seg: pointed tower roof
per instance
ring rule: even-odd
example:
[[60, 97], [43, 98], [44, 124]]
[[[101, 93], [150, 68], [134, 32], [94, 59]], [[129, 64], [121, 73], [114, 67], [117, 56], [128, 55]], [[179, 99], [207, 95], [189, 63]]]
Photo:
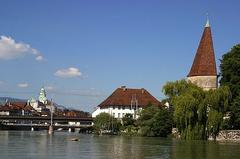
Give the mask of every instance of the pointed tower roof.
[[217, 72], [215, 58], [213, 44], [211, 32], [211, 30], [208, 18], [207, 17], [207, 21], [198, 47], [193, 63], [190, 71], [188, 75], [188, 77], [195, 76], [217, 76]]

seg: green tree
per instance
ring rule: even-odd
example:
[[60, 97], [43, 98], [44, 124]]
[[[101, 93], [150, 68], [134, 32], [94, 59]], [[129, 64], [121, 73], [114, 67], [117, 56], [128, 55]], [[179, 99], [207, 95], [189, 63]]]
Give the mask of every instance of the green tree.
[[94, 129], [96, 133], [97, 132], [107, 130], [115, 132], [119, 132], [121, 124], [120, 121], [119, 121], [112, 116], [107, 113], [101, 113], [95, 117], [93, 121], [94, 125]]
[[121, 127], [125, 135], [131, 135], [129, 136], [136, 135], [137, 135], [138, 128], [136, 124], [135, 125], [136, 120], [134, 119], [133, 118], [133, 114], [127, 113], [122, 119], [122, 127]]
[[231, 118], [230, 121], [231, 127], [234, 129], [240, 129], [240, 44], [236, 45], [230, 50], [230, 51], [223, 55], [220, 66], [221, 76], [220, 84], [223, 86], [227, 86], [230, 88], [232, 95], [232, 99], [230, 103]]
[[215, 90], [211, 90], [207, 92], [206, 91], [205, 105], [207, 105], [208, 113], [207, 128], [209, 136], [210, 135], [215, 139], [219, 131], [223, 124], [223, 118], [225, 113], [228, 109], [229, 105], [229, 102], [231, 98], [231, 95], [229, 87], [225, 86], [222, 86]]
[[122, 119], [123, 126], [135, 125], [134, 124], [135, 120], [133, 119], [133, 115], [129, 113], [127, 113]]
[[172, 117], [169, 111], [165, 109], [161, 109], [156, 107], [151, 106], [141, 111], [140, 116], [137, 122], [140, 127], [140, 134], [143, 136], [158, 136], [165, 137], [171, 133], [172, 125]]
[[[174, 112], [173, 117], [177, 127], [181, 135], [181, 138], [186, 139], [207, 139], [209, 133], [215, 137], [219, 131], [220, 126], [223, 120], [223, 115], [227, 109], [228, 103], [230, 96], [230, 92], [228, 87], [222, 87], [215, 90], [205, 91], [197, 86], [184, 80], [179, 80], [181, 81], [169, 82], [163, 87], [163, 91], [168, 98], [171, 103], [170, 104], [174, 106]], [[215, 117], [219, 117], [218, 118], [217, 122]]]
[[174, 106], [174, 115], [173, 113], [174, 120], [179, 131], [183, 139], [202, 139], [205, 137], [206, 133], [205, 129], [206, 125], [206, 107], [202, 104], [201, 103], [204, 99], [205, 98], [205, 94], [203, 90], [195, 85], [191, 83], [189, 83], [184, 80], [179, 80], [181, 81], [169, 82], [163, 87], [163, 91], [168, 98], [169, 98], [170, 104]]
[[166, 109], [159, 109], [155, 114], [153, 118], [153, 125], [152, 129], [154, 136], [168, 137], [166, 136], [170, 134], [171, 134], [173, 122], [172, 117], [172, 115], [170, 111]]
[[145, 136], [154, 136], [152, 129], [153, 125], [153, 117], [155, 113], [156, 113], [158, 108], [151, 106], [150, 106], [145, 109], [143, 109], [140, 113], [140, 115], [137, 121], [137, 125], [140, 127], [139, 131], [140, 135]]

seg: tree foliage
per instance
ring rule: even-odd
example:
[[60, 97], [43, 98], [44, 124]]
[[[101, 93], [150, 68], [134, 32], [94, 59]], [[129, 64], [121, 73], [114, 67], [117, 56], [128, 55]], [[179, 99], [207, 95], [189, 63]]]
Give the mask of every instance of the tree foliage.
[[197, 86], [184, 80], [179, 80], [181, 81], [169, 82], [163, 87], [163, 91], [168, 98], [171, 103], [174, 107], [174, 112], [173, 116], [177, 127], [183, 139], [207, 139], [208, 135], [215, 137], [219, 130], [221, 124], [223, 120], [223, 115], [227, 109], [228, 103], [230, 96], [230, 92], [228, 87], [221, 87], [215, 90], [205, 91]]
[[94, 123], [94, 130], [97, 132], [106, 130], [116, 132], [118, 132], [120, 128], [121, 124], [118, 120], [109, 114], [107, 113], [100, 113], [100, 114], [96, 116], [96, 119], [95, 117], [93, 121]]
[[135, 120], [133, 119], [133, 115], [128, 113], [122, 118], [122, 122], [123, 126], [135, 125], [134, 124]]
[[232, 95], [232, 99], [230, 103], [230, 108], [229, 106], [232, 115], [231, 116], [230, 123], [232, 128], [235, 129], [240, 129], [240, 44], [239, 44], [235, 46], [229, 51], [229, 52], [223, 55], [220, 66], [221, 73], [221, 77], [220, 84], [223, 86], [227, 86], [230, 88]]
[[156, 136], [165, 137], [171, 133], [172, 125], [172, 117], [170, 112], [166, 109], [162, 109], [155, 107], [151, 106], [141, 111], [140, 116], [137, 122], [140, 127], [140, 129], [139, 131], [142, 136]]

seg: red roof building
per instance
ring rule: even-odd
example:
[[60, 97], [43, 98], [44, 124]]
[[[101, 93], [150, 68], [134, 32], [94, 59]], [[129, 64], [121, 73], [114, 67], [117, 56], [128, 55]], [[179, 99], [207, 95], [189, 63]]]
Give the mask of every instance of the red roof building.
[[122, 118], [127, 113], [135, 115], [135, 119], [137, 116], [136, 112], [149, 106], [153, 106], [160, 107], [163, 105], [145, 89], [144, 88], [138, 89], [127, 88], [124, 86], [120, 87], [122, 88], [117, 88], [110, 96], [97, 106], [97, 108], [92, 114], [93, 118], [94, 117], [103, 112], [105, 112], [110, 114], [117, 118]]
[[[148, 91], [143, 88], [139, 89], [135, 89], [127, 88], [123, 86], [124, 87], [118, 88], [105, 100], [100, 104], [99, 103], [98, 107], [103, 108], [110, 106], [124, 106], [122, 107], [130, 106], [134, 104], [136, 105], [137, 104], [139, 108], [140, 107], [144, 108], [151, 104], [155, 106], [160, 106], [161, 104], [156, 98], [151, 95]], [[137, 102], [137, 103], [134, 103], [134, 101]]]
[[18, 115], [16, 116], [21, 115], [31, 115], [35, 114], [35, 112], [33, 108], [26, 103], [28, 102], [7, 102], [9, 103], [4, 104], [6, 105], [0, 106], [0, 115], [14, 115], [12, 116]]

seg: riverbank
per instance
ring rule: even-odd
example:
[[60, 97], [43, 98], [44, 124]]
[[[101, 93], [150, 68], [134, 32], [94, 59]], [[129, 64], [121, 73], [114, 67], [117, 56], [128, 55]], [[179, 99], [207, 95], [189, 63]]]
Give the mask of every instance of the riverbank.
[[229, 141], [240, 142], [240, 130], [222, 130], [222, 132], [221, 130], [216, 138], [217, 141]]
[[[222, 141], [239, 142], [240, 144], [240, 130], [221, 130], [217, 136], [216, 139], [216, 141]], [[180, 139], [181, 138], [180, 134], [177, 129], [178, 128], [173, 128], [172, 131], [172, 137], [178, 139]], [[215, 140], [211, 137], [209, 137], [208, 140], [210, 141]]]

